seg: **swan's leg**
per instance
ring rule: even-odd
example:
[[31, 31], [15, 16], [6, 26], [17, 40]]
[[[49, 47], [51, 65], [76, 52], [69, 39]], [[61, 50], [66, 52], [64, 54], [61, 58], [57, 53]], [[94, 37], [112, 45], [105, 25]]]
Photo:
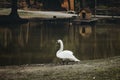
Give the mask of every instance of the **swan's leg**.
[[66, 65], [68, 65], [68, 61], [66, 61]]
[[65, 61], [63, 59], [62, 62], [63, 66], [65, 63]]

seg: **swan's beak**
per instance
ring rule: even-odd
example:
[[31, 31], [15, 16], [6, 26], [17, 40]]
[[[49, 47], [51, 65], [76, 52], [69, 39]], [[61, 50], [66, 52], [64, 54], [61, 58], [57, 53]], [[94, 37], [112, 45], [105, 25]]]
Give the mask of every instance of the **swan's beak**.
[[57, 46], [59, 43], [57, 40], [56, 42]]
[[56, 44], [56, 48], [59, 49], [59, 45], [57, 41]]
[[58, 42], [56, 42], [56, 46], [58, 46]]

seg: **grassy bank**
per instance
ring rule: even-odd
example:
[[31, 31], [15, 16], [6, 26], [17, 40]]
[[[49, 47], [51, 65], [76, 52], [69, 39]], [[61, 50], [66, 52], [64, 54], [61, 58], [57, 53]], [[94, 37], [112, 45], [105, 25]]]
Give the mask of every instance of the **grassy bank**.
[[73, 64], [69, 65], [64, 65], [52, 64], [54, 63], [50, 64], [34, 64], [28, 65], [12, 66], [3, 66], [5, 67], [1, 66], [0, 69], [0, 80], [119, 80], [120, 78], [120, 56], [116, 57], [114, 57], [105, 59], [93, 60], [81, 61], [80, 63], [72, 65]]

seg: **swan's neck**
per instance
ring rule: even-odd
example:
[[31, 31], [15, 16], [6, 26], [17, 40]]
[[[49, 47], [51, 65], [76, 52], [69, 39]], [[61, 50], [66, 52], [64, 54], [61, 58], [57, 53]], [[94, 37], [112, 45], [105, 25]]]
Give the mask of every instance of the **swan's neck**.
[[63, 42], [61, 40], [60, 45], [60, 49], [57, 51], [63, 51]]

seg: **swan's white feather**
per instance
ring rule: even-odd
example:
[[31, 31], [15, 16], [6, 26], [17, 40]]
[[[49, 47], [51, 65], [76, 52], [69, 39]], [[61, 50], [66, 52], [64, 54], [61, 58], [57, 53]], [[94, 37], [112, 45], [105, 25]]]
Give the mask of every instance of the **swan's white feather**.
[[59, 58], [63, 60], [78, 61], [79, 61], [73, 54], [73, 52], [68, 50], [63, 50], [65, 51], [61, 51], [57, 56]]
[[63, 50], [63, 44], [62, 40], [58, 40], [58, 43], [60, 43], [60, 49], [57, 51], [56, 56], [61, 59], [64, 60], [77, 61], [81, 61], [79, 60], [74, 56], [72, 51], [67, 50]]

